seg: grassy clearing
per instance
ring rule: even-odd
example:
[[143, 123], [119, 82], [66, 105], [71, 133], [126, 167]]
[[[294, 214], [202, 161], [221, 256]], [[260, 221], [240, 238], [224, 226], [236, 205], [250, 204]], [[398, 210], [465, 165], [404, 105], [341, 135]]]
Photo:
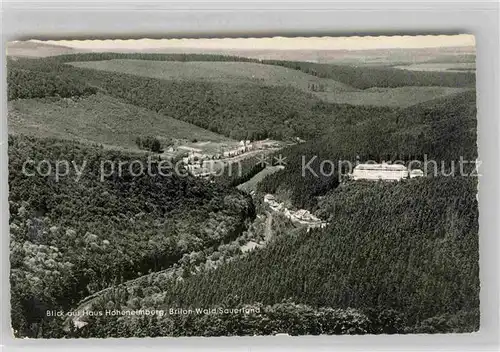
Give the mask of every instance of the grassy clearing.
[[317, 93], [321, 98], [329, 102], [341, 104], [378, 106], [391, 107], [400, 107], [405, 108], [423, 102], [443, 97], [460, 93], [471, 89], [465, 88], [435, 87], [430, 87], [408, 86], [409, 87], [387, 88], [370, 88], [362, 91], [354, 92], [344, 92], [336, 94], [326, 93]]
[[268, 166], [261, 171], [259, 172], [255, 175], [249, 180], [248, 181], [237, 186], [238, 189], [243, 191], [249, 193], [256, 190], [257, 186], [257, 184], [261, 181], [267, 176], [271, 174], [273, 174], [281, 170], [283, 168], [279, 166]]
[[430, 71], [445, 72], [462, 71], [466, 70], [475, 71], [476, 67], [475, 62], [432, 62], [430, 63], [422, 63], [407, 65], [400, 66], [396, 66], [396, 68], [407, 70], [416, 71]]
[[291, 86], [312, 94], [325, 101], [342, 104], [399, 107], [405, 107], [436, 98], [463, 92], [464, 88], [436, 87], [432, 86], [426, 87], [372, 88], [361, 90], [331, 79], [317, 77], [291, 68], [247, 62], [187, 62], [120, 59], [80, 62], [70, 63], [74, 66], [106, 71], [131, 74], [144, 77], [182, 81], [200, 81], [237, 84], [250, 83], [261, 85], [268, 85]]
[[295, 70], [283, 67], [246, 62], [186, 62], [115, 59], [113, 60], [78, 62], [71, 63], [72, 66], [115, 72], [132, 74], [145, 77], [174, 80], [197, 80], [214, 82], [237, 83], [256, 83], [266, 85], [283, 85], [292, 86], [307, 92], [312, 92], [312, 84], [328, 92], [356, 91], [357, 89], [331, 79], [320, 78]]
[[156, 136], [161, 140], [178, 139], [234, 143], [233, 140], [185, 122], [177, 120], [149, 110], [125, 103], [120, 100], [101, 94], [95, 95], [75, 100], [54, 98], [32, 99], [22, 99], [9, 102], [9, 132], [26, 134], [41, 137], [55, 137], [116, 146], [128, 149], [138, 149], [135, 141], [138, 136]]

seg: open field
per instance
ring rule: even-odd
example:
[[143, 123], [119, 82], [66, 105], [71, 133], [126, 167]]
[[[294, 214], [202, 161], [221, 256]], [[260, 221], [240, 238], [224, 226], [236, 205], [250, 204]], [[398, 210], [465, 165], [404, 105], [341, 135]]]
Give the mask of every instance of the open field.
[[[114, 60], [75, 62], [70, 64], [74, 66], [112, 72], [125, 73], [152, 78], [182, 81], [206, 81], [214, 83], [251, 83], [261, 85], [270, 85], [291, 86], [312, 94], [325, 101], [343, 104], [400, 107], [405, 107], [425, 101], [465, 91], [461, 88], [439, 87], [409, 87], [357, 89], [346, 84], [327, 78], [322, 78], [299, 71], [284, 67], [247, 62], [189, 62], [113, 59]], [[428, 64], [436, 66], [447, 64]]]
[[447, 72], [462, 72], [466, 70], [473, 72], [475, 72], [476, 68], [475, 62], [433, 62], [431, 63], [421, 63], [408, 65], [396, 66], [394, 67], [400, 69], [416, 71], [424, 71]]
[[378, 106], [399, 107], [408, 107], [423, 102], [443, 97], [460, 93], [471, 89], [466, 88], [434, 87], [406, 86], [408, 87], [386, 88], [369, 88], [362, 91], [343, 92], [337, 94], [321, 93], [317, 93], [321, 98], [329, 102], [341, 104]]
[[[289, 60], [306, 62], [329, 63], [353, 65], [392, 65], [396, 62], [403, 64], [419, 63], [422, 62], [450, 60], [464, 62], [473, 60], [475, 56], [475, 47], [455, 47], [426, 48], [384, 48], [363, 50], [327, 49], [318, 50], [288, 49], [258, 49], [254, 48], [250, 49], [215, 49], [188, 47], [170, 47], [138, 50], [136, 49], [117, 49], [109, 48], [106, 52], [123, 53], [129, 53], [176, 54], [181, 52], [191, 54], [205, 54], [234, 56], [260, 60]], [[18, 48], [19, 44], [17, 46], [11, 45], [9, 49]], [[79, 53], [84, 50], [78, 49]], [[11, 55], [10, 50], [7, 54]]]
[[261, 181], [268, 175], [273, 174], [283, 169], [283, 167], [281, 166], [268, 166], [261, 171], [259, 172], [255, 175], [249, 180], [248, 181], [237, 186], [238, 189], [246, 192], [249, 193], [256, 190], [257, 186], [257, 184]]
[[86, 50], [80, 49], [76, 49], [65, 46], [59, 45], [54, 45], [40, 42], [30, 41], [17, 41], [13, 42], [8, 42], [6, 50], [8, 56], [13, 57], [27, 57], [34, 58], [68, 54], [72, 54], [85, 51]]
[[227, 139], [226, 141], [206, 141], [208, 140], [200, 141], [195, 140], [185, 141], [179, 145], [178, 149], [183, 150], [190, 152], [190, 151], [205, 154], [209, 154], [213, 155], [221, 153], [224, 151], [235, 149], [239, 146], [239, 141]]
[[120, 100], [102, 94], [98, 94], [76, 100], [52, 98], [40, 99], [22, 99], [9, 102], [9, 132], [48, 137], [71, 139], [95, 143], [112, 145], [128, 149], [138, 149], [135, 141], [137, 137], [155, 136], [162, 140], [179, 139], [234, 143], [233, 140], [185, 122], [177, 120], [149, 110], [125, 103]]
[[77, 62], [71, 63], [72, 66], [115, 72], [132, 74], [145, 77], [174, 80], [197, 80], [215, 82], [238, 83], [255, 83], [267, 85], [285, 85], [292, 86], [311, 93], [311, 85], [322, 86], [326, 92], [353, 91], [357, 89], [331, 79], [320, 78], [295, 70], [277, 66], [246, 62], [209, 62], [197, 61], [187, 62], [114, 59], [112, 60]]

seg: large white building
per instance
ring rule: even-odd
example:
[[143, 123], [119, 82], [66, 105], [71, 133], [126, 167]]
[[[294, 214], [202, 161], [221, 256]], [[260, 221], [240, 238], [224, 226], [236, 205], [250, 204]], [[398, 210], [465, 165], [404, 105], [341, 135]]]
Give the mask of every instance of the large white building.
[[409, 177], [409, 172], [406, 166], [398, 164], [391, 164], [383, 163], [381, 164], [360, 164], [355, 167], [352, 174], [352, 179], [357, 180], [379, 180], [398, 181]]

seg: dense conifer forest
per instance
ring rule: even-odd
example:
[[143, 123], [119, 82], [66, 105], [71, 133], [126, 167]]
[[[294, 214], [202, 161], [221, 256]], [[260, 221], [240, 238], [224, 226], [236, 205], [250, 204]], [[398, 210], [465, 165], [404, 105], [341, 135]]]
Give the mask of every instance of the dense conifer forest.
[[[419, 104], [409, 108], [399, 110], [381, 117], [369, 115], [361, 122], [355, 120], [332, 125], [325, 134], [301, 144], [280, 151], [287, 159], [288, 167], [281, 172], [268, 176], [258, 186], [261, 192], [274, 193], [281, 193], [298, 206], [312, 206], [316, 203], [315, 198], [325, 194], [328, 190], [337, 186], [345, 174], [354, 166], [357, 160], [379, 162], [394, 162], [407, 163], [411, 161], [421, 162], [414, 165], [422, 168], [426, 160], [433, 160], [437, 164], [429, 164], [429, 171], [450, 174], [453, 169], [457, 175], [460, 171], [460, 157], [467, 163], [462, 166], [467, 175], [476, 167], [473, 163], [477, 157], [476, 136], [476, 101], [475, 92], [466, 92], [452, 97], [448, 97]], [[321, 164], [326, 160], [334, 165], [322, 166], [326, 173], [321, 172]]]
[[[285, 139], [295, 136], [312, 138], [340, 120], [347, 119], [358, 121], [369, 116], [382, 116], [390, 112], [388, 108], [353, 106], [326, 103], [311, 95], [289, 86], [268, 86], [253, 84], [214, 83], [199, 81], [172, 81], [131, 75], [77, 68], [42, 58], [40, 62], [20, 61], [12, 63], [13, 67], [26, 67], [36, 75], [42, 72], [57, 72], [58, 76], [79, 82], [135, 105], [142, 107], [182, 120], [235, 139], [250, 139], [255, 140], [267, 138]], [[12, 87], [23, 83], [16, 81], [17, 76], [12, 76]], [[11, 99], [24, 97], [13, 92]]]
[[8, 82], [8, 100], [28, 98], [37, 98], [57, 96], [63, 98], [84, 96], [96, 93], [96, 89], [73, 79], [66, 77], [62, 78], [54, 73], [50, 73], [12, 68], [9, 69], [7, 78]]
[[[394, 184], [378, 184], [364, 183], [343, 185], [328, 194], [318, 212], [332, 224], [325, 229], [307, 232], [293, 231], [285, 226], [275, 234], [275, 239], [269, 246], [241, 259], [229, 262], [215, 270], [206, 270], [182, 280], [163, 279], [159, 276], [140, 285], [141, 292], [139, 296], [130, 293], [137, 291], [122, 288], [103, 296], [100, 305], [109, 309], [156, 309], [208, 307], [215, 309], [244, 305], [261, 306], [265, 314], [252, 314], [244, 321], [236, 324], [237, 328], [262, 329], [273, 327], [274, 331], [295, 334], [316, 329], [324, 307], [337, 307], [353, 333], [388, 333], [433, 332], [442, 330], [475, 331], [479, 324], [478, 303], [479, 282], [478, 273], [478, 220], [476, 194], [477, 181], [470, 178], [453, 179], [438, 177]], [[168, 329], [168, 334], [175, 334], [180, 319], [187, 334], [196, 334], [197, 329], [210, 329], [209, 324], [227, 326], [232, 319], [229, 315], [208, 320], [196, 316], [191, 322], [167, 315], [146, 320], [120, 319], [113, 317], [89, 318], [92, 334], [112, 335], [114, 330], [127, 331], [126, 336], [138, 336], [137, 328], [150, 332]], [[269, 322], [269, 311], [278, 310], [275, 314], [297, 314], [297, 321], [280, 324], [273, 320]], [[299, 317], [303, 309], [310, 310], [311, 317]], [[316, 333], [336, 333], [324, 327]], [[350, 316], [347, 312], [352, 308], [356, 314]], [[286, 302], [298, 304], [295, 308]]]

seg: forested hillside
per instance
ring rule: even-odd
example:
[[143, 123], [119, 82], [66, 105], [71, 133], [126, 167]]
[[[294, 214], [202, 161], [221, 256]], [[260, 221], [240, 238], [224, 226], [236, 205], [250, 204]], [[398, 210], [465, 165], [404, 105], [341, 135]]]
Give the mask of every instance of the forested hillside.
[[187, 81], [191, 80], [215, 82], [246, 83], [251, 83], [263, 85], [281, 85], [294, 87], [309, 93], [324, 92], [331, 92], [340, 93], [346, 91], [357, 91], [359, 90], [331, 79], [320, 78], [300, 71], [274, 65], [268, 65], [252, 62], [226, 61], [165, 61], [121, 59], [112, 59], [100, 61], [84, 61], [68, 63], [76, 67], [86, 68], [119, 73], [126, 73], [144, 77], [172, 80]]
[[[341, 186], [327, 195], [319, 213], [331, 222], [327, 229], [297, 232], [282, 230], [268, 247], [225, 264], [214, 270], [208, 270], [182, 280], [150, 280], [141, 287], [146, 296], [133, 298], [122, 289], [104, 297], [102, 305], [116, 309], [166, 309], [180, 307], [229, 307], [249, 305], [272, 305], [278, 302], [292, 302], [313, 307], [356, 308], [367, 320], [366, 330], [371, 333], [384, 332], [401, 332], [474, 331], [479, 325], [478, 220], [476, 195], [477, 183], [474, 178], [453, 178], [437, 177], [394, 183], [352, 183]], [[167, 329], [173, 335], [180, 318], [167, 316], [146, 320], [104, 318], [96, 320], [90, 318], [92, 331], [104, 333], [117, 330], [128, 331], [127, 336], [148, 335]], [[297, 321], [275, 328], [275, 332], [292, 332], [300, 326], [312, 331], [318, 320], [298, 317], [302, 325]], [[194, 315], [181, 326], [188, 334], [195, 333], [197, 328], [206, 327], [203, 316]], [[259, 326], [266, 326], [266, 315], [250, 316], [246, 319]], [[232, 320], [241, 329], [248, 325], [236, 314]], [[288, 315], [298, 314], [301, 309], [288, 307]], [[227, 324], [228, 317], [219, 317], [217, 324]], [[359, 321], [347, 320], [359, 329]]]
[[50, 62], [41, 61], [37, 63], [14, 63], [13, 67], [21, 64], [32, 69], [58, 72], [60, 76], [83, 82], [114, 97], [120, 98], [132, 104], [149, 109], [174, 118], [182, 120], [235, 139], [262, 139], [268, 137], [279, 139], [285, 139], [297, 135], [306, 138], [311, 138], [342, 119], [360, 120], [370, 116], [377, 116], [385, 114], [391, 109], [379, 107], [339, 105], [326, 103], [313, 96], [290, 86], [269, 86], [244, 83], [240, 84], [193, 81], [171, 81], [110, 72], [103, 72], [87, 69], [82, 69]]
[[[313, 308], [307, 305], [290, 302], [284, 302], [271, 305], [253, 304], [235, 304], [229, 299], [228, 304], [232, 309], [223, 310], [223, 308], [216, 309], [216, 313], [203, 315], [199, 314], [159, 316], [136, 317], [128, 318], [128, 322], [107, 317], [97, 317], [92, 320], [92, 326], [85, 327], [79, 331], [74, 331], [68, 335], [74, 337], [126, 337], [191, 336], [248, 336], [271, 335], [282, 333], [293, 335], [347, 334], [351, 335], [371, 333], [379, 333], [380, 322], [371, 320], [369, 316], [355, 309]], [[399, 327], [397, 320], [388, 330], [394, 326]], [[389, 333], [397, 332], [393, 330]]]
[[[9, 192], [11, 243], [11, 269], [13, 327], [18, 333], [36, 337], [52, 320], [44, 314], [47, 309], [67, 309], [87, 295], [113, 284], [170, 266], [181, 258], [182, 254], [215, 245], [239, 235], [247, 220], [254, 216], [253, 206], [250, 200], [236, 190], [223, 187], [187, 176], [170, 175], [163, 169], [164, 176], [159, 175], [156, 161], [151, 162], [151, 172], [139, 173], [141, 163], [146, 171], [146, 156], [104, 150], [98, 147], [85, 146], [76, 142], [65, 142], [56, 140], [9, 136]], [[54, 174], [57, 160], [68, 160], [70, 167], [68, 174], [57, 179]], [[53, 173], [45, 178], [35, 171], [35, 165], [43, 160], [49, 160]], [[111, 173], [111, 163], [123, 162], [122, 173]], [[22, 169], [27, 157], [35, 161], [24, 165], [28, 174], [23, 174]], [[48, 164], [41, 164], [42, 175], [48, 173]], [[81, 173], [76, 172], [73, 165], [77, 165]], [[135, 159], [133, 169], [128, 168]], [[64, 166], [60, 166], [60, 172], [64, 173]]]
[[13, 68], [9, 68], [7, 78], [8, 82], [7, 89], [8, 100], [28, 98], [38, 98], [54, 96], [63, 97], [74, 97], [91, 95], [95, 93], [96, 89], [87, 85], [83, 82], [72, 79], [69, 76], [61, 77], [57, 74]]
[[431, 72], [409, 71], [383, 66], [355, 66], [279, 60], [263, 60], [225, 55], [197, 54], [164, 54], [142, 53], [77, 53], [79, 54], [60, 55], [37, 60], [18, 59], [32, 67], [36, 66], [43, 69], [59, 64], [68, 62], [109, 60], [118, 59], [150, 60], [155, 61], [173, 61], [190, 62], [194, 61], [231, 62], [252, 62], [285, 67], [297, 70], [322, 78], [330, 78], [356, 88], [363, 89], [374, 87], [434, 86], [455, 87], [466, 87], [475, 88], [475, 74], [471, 72]]
[[334, 64], [323, 64], [307, 62], [282, 61], [272, 60], [264, 60], [263, 63], [274, 65], [278, 65], [295, 69], [323, 78], [330, 78], [350, 85], [356, 88], [363, 89], [374, 87], [392, 87], [415, 86], [435, 86], [458, 87], [466, 87], [475, 88], [475, 72], [438, 72], [410, 71], [389, 67], [336, 65]]
[[235, 56], [225, 55], [190, 53], [126, 53], [104, 52], [93, 52], [89, 53], [84, 53], [68, 54], [53, 56], [48, 58], [44, 58], [43, 62], [51, 63], [61, 63], [85, 61], [95, 61], [119, 59], [149, 60], [156, 61], [175, 61], [188, 62], [197, 61], [220, 62], [226, 61], [237, 62], [259, 62], [259, 60], [250, 58]]
[[170, 81], [109, 72], [102, 72], [86, 69], [68, 68], [63, 73], [82, 80], [114, 97], [120, 98], [132, 104], [142, 107], [182, 120], [235, 139], [262, 139], [268, 137], [283, 139], [298, 135], [307, 138], [311, 138], [342, 119], [360, 120], [370, 116], [378, 116], [390, 111], [388, 108], [360, 107], [324, 103], [313, 96], [291, 87], [279, 86], [274, 87], [248, 84], [237, 84], [188, 81]]
[[214, 141], [226, 141], [230, 139], [199, 127], [125, 102], [122, 100], [100, 93], [84, 97], [72, 97], [67, 99], [49, 98], [13, 100], [8, 103], [9, 111], [9, 133], [31, 135], [39, 137], [53, 137], [65, 139], [74, 139], [85, 142], [102, 144], [107, 147], [122, 148], [136, 150], [138, 147], [136, 142], [138, 138], [157, 137], [163, 146], [167, 146], [175, 139]]
[[[460, 157], [467, 161], [474, 161], [477, 156], [476, 133], [476, 98], [475, 91], [460, 94], [455, 96], [438, 99], [379, 116], [373, 115], [366, 116], [366, 120], [347, 120], [331, 126], [322, 136], [280, 151], [287, 159], [287, 166], [285, 170], [266, 177], [259, 185], [260, 192], [280, 193], [299, 207], [315, 205], [315, 196], [324, 195], [328, 190], [337, 186], [340, 180], [339, 173], [346, 175], [349, 171], [348, 164], [338, 162], [347, 160], [353, 168], [357, 156], [360, 161], [371, 160], [377, 162], [401, 161], [405, 162], [416, 160], [423, 162], [432, 160], [436, 162], [438, 173], [449, 173], [452, 168], [459, 170]], [[321, 164], [324, 160], [333, 162], [334, 170], [332, 174], [330, 165], [324, 166], [325, 173], [321, 173]], [[469, 170], [475, 165], [468, 163], [465, 168]]]
[[[399, 95], [398, 101], [412, 99], [416, 102], [420, 99], [427, 100], [431, 95], [422, 90], [405, 92], [401, 91], [329, 92], [329, 88], [322, 92], [319, 84], [298, 82], [296, 88], [293, 83], [287, 84], [269, 85], [274, 79], [266, 79], [262, 82], [257, 79], [237, 79], [214, 81], [203, 79], [179, 79], [178, 74], [170, 79], [160, 79], [156, 73], [151, 77], [140, 77], [134, 70], [134, 75], [114, 72], [99, 72], [95, 70], [72, 67], [63, 63], [81, 61], [109, 60], [119, 58], [147, 60], [188, 61], [206, 61], [205, 66], [210, 65], [210, 61], [248, 61], [242, 58], [204, 55], [91, 53], [87, 54], [65, 55], [35, 60], [27, 60], [9, 61], [9, 70], [24, 70], [34, 75], [44, 73], [53, 74], [71, 82], [80, 82], [81, 87], [90, 86], [93, 93], [97, 88], [109, 95], [174, 118], [188, 122], [235, 139], [260, 139], [268, 137], [282, 139], [298, 136], [308, 139], [315, 138], [324, 132], [327, 127], [337, 124], [339, 119], [363, 120], [369, 117], [382, 117], [389, 111], [395, 111], [399, 109], [373, 106]], [[324, 102], [321, 97], [332, 94], [333, 101], [346, 102], [354, 101], [357, 106]], [[455, 91], [436, 91], [440, 87], [434, 87], [430, 92], [436, 95], [457, 93]], [[448, 86], [444, 83], [428, 82], [420, 85]], [[13, 75], [11, 86], [23, 85]], [[350, 79], [357, 77], [357, 71], [345, 73]], [[275, 64], [297, 69], [283, 61]], [[400, 87], [401, 85], [381, 84], [380, 87]], [[426, 77], [427, 72], [411, 73], [419, 76]], [[401, 75], [384, 73], [383, 77], [392, 77]], [[214, 62], [215, 68], [220, 66], [224, 62]], [[374, 70], [378, 73], [377, 68], [363, 68], [362, 70]], [[378, 82], [366, 85], [372, 87], [377, 86]], [[366, 73], [366, 77], [372, 77], [371, 71]], [[12, 94], [12, 98], [25, 96]], [[350, 70], [349, 66], [341, 66], [346, 70]], [[206, 75], [213, 71], [205, 70]], [[452, 76], [458, 73], [445, 73]], [[393, 69], [396, 73], [402, 70]]]
[[396, 107], [405, 107], [443, 96], [456, 94], [469, 89], [443, 86], [403, 86], [394, 88], [388, 87], [372, 87], [364, 90], [358, 89], [333, 79], [320, 77], [294, 69], [278, 65], [269, 65], [251, 62], [211, 61], [167, 61], [116, 59], [99, 61], [86, 61], [67, 63], [77, 67], [110, 72], [125, 73], [143, 77], [169, 80], [240, 84], [244, 83], [268, 86], [286, 86], [295, 88], [326, 102], [341, 104]]

